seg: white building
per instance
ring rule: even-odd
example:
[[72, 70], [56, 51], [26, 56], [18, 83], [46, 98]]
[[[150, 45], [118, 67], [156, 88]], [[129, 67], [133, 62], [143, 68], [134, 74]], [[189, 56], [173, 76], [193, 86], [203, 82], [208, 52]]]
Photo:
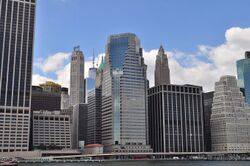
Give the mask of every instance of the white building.
[[54, 146], [59, 147], [65, 149], [70, 149], [71, 147], [71, 142], [70, 121], [70, 115], [68, 114], [63, 113], [60, 111], [34, 111], [33, 114], [33, 146], [35, 149], [40, 146]]
[[84, 103], [85, 103], [85, 95], [84, 76], [84, 56], [82, 51], [80, 51], [79, 47], [75, 47], [71, 57], [71, 62], [70, 81], [70, 105], [73, 106], [77, 104]]
[[212, 151], [225, 151], [229, 152], [238, 151], [244, 152], [246, 151], [250, 152], [250, 109], [246, 105], [245, 100], [241, 92], [239, 87], [237, 87], [237, 82], [236, 77], [232, 76], [224, 76], [220, 78], [220, 81], [215, 83], [215, 91], [213, 101], [211, 119], [210, 121], [211, 127]]
[[60, 107], [61, 105], [61, 110], [69, 109], [70, 105], [69, 101], [68, 88], [62, 88], [61, 93], [61, 103]]

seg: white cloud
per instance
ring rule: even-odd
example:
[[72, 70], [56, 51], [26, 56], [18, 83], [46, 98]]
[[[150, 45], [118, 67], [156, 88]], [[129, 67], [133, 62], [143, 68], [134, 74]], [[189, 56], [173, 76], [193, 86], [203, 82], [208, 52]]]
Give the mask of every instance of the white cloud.
[[[171, 78], [171, 83], [176, 84], [193, 84], [202, 86], [205, 91], [214, 90], [214, 83], [219, 80], [222, 75], [236, 75], [236, 61], [244, 57], [244, 53], [246, 50], [250, 50], [250, 28], [242, 28], [234, 27], [229, 29], [225, 33], [225, 41], [223, 44], [214, 47], [206, 45], [199, 45], [196, 53], [192, 54], [178, 51], [167, 52], [169, 58], [169, 62]], [[39, 60], [39, 65], [34, 65], [39, 68], [45, 73], [51, 71], [55, 72], [57, 77], [55, 81], [63, 85], [64, 86], [69, 87], [70, 73], [70, 64], [65, 62], [69, 57], [70, 54], [64, 53], [58, 53], [49, 57], [45, 60]], [[154, 84], [154, 71], [155, 59], [159, 49], [153, 49], [149, 51], [143, 51], [145, 62], [148, 65], [147, 76], [152, 87]], [[44, 82], [48, 78], [35, 74], [33, 77], [33, 84], [34, 84], [40, 81]], [[92, 62], [89, 58], [85, 62], [85, 76], [89, 75], [88, 74], [88, 69], [92, 66]], [[101, 58], [105, 54], [99, 54], [95, 60], [100, 64]]]
[[[37, 63], [35, 63], [35, 67], [39, 68], [42, 72], [43, 70], [45, 76], [38, 74], [37, 73], [33, 75], [32, 84], [34, 85], [38, 85], [45, 82], [49, 80], [58, 83], [64, 87], [69, 87], [70, 83], [70, 63], [68, 62], [69, 60], [70, 53], [64, 53], [60, 52], [50, 56], [46, 59], [45, 60], [39, 59]], [[84, 74], [85, 78], [88, 77], [88, 72], [89, 68], [93, 66], [93, 61], [90, 59], [85, 59], [85, 65]], [[100, 54], [98, 54], [98, 55], [95, 59], [95, 68], [96, 66], [96, 65], [101, 63], [101, 57], [104, 57], [104, 53]], [[48, 72], [52, 72], [55, 73], [56, 77], [55, 79], [52, 79], [46, 76]]]
[[[178, 84], [194, 84], [203, 86], [205, 91], [209, 91], [214, 89], [214, 83], [219, 80], [222, 75], [236, 75], [236, 61], [244, 57], [244, 52], [250, 49], [250, 28], [239, 28], [237, 27], [228, 29], [225, 34], [225, 42], [218, 46], [214, 47], [203, 45], [198, 46], [197, 54], [190, 54], [176, 51], [174, 52], [168, 52], [169, 62], [171, 77], [171, 83]], [[152, 50], [148, 52], [144, 52], [145, 61], [148, 65], [148, 78], [150, 81], [150, 85], [154, 85], [154, 66], [157, 50]], [[188, 64], [181, 62], [179, 62], [185, 60]], [[203, 58], [199, 58], [202, 54]]]
[[47, 77], [39, 75], [40, 74], [33, 74], [32, 77], [32, 85], [37, 85], [38, 87], [38, 85], [47, 81], [55, 81]]
[[69, 59], [70, 54], [68, 53], [59, 52], [55, 54], [50, 56], [46, 59], [39, 59], [38, 62], [35, 63], [34, 66], [39, 68], [40, 69], [45, 73], [52, 72], [54, 72], [63, 68], [65, 64], [65, 61]]

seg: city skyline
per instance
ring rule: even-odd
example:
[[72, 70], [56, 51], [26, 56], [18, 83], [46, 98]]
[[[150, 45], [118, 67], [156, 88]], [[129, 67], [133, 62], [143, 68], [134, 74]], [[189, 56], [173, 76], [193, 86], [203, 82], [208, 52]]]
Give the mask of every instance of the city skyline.
[[[113, 34], [129, 32], [135, 33], [141, 40], [144, 51], [145, 62], [148, 66], [148, 78], [150, 82], [150, 86], [153, 86], [153, 81], [154, 63], [158, 48], [162, 44], [169, 56], [169, 65], [173, 76], [172, 83], [179, 84], [189, 83], [203, 86], [205, 91], [212, 90], [214, 87], [213, 82], [219, 79], [220, 75], [230, 74], [231, 75], [236, 75], [236, 68], [231, 65], [235, 66], [236, 60], [244, 57], [244, 52], [248, 50], [248, 46], [250, 41], [247, 37], [250, 33], [249, 24], [244, 20], [249, 20], [246, 10], [247, 2], [229, 2], [226, 4], [222, 2], [217, 2], [214, 8], [214, 2], [205, 2], [205, 5], [195, 1], [191, 1], [189, 5], [185, 3], [158, 1], [155, 3], [151, 2], [141, 3], [141, 9], [135, 10], [136, 4], [140, 4], [140, 0], [130, 7], [125, 3], [117, 4], [115, 2], [113, 7], [109, 6], [110, 1], [102, 5], [110, 10], [105, 10], [104, 16], [101, 16], [96, 10], [90, 11], [84, 6], [92, 6], [95, 2], [72, 0], [61, 1], [59, 0], [38, 2], [37, 9], [37, 23], [33, 80], [33, 84], [35, 85], [47, 79], [51, 79], [63, 85], [68, 87], [69, 83], [69, 78], [65, 77], [69, 72], [69, 54], [74, 46], [81, 45], [81, 48], [86, 56], [85, 75], [87, 77], [88, 68], [92, 66], [92, 61], [93, 47], [101, 62], [100, 54], [104, 56], [105, 44], [107, 36]], [[137, 25], [134, 17], [129, 20], [129, 18], [116, 10], [122, 8], [130, 12], [130, 14], [141, 19]], [[111, 19], [105, 19], [102, 29], [100, 26], [95, 27], [98, 21], [103, 22], [102, 17], [111, 15], [112, 12], [119, 12]], [[153, 22], [157, 22], [159, 26], [147, 26], [148, 21]], [[67, 31], [62, 38], [64, 42], [59, 41], [58, 34]], [[206, 11], [213, 8], [213, 14], [206, 16]], [[108, 26], [111, 20], [117, 26]], [[65, 16], [65, 20], [61, 21], [58, 16]], [[231, 13], [232, 7], [238, 12]], [[174, 9], [178, 9], [182, 12], [173, 12]], [[225, 6], [224, 13], [219, 10]], [[150, 15], [145, 11], [151, 9]], [[194, 80], [191, 75], [197, 75]], [[80, 11], [81, 6], [86, 10]], [[57, 13], [52, 12], [56, 7]], [[49, 34], [50, 41], [46, 41]], [[41, 11], [46, 8], [46, 13]], [[126, 22], [129, 26], [123, 26]], [[87, 30], [83, 31], [83, 25]], [[188, 25], [186, 19], [190, 21]], [[74, 12], [65, 12], [65, 10]], [[171, 6], [173, 9], [168, 10]], [[223, 22], [218, 21], [220, 18]], [[184, 15], [188, 10], [188, 14]], [[201, 16], [197, 16], [199, 12]], [[194, 20], [198, 20], [197, 24]], [[207, 75], [202, 74], [206, 72]]]
[[[98, 3], [97, 7], [93, 8], [94, 2], [78, 0], [37, 0], [0, 0], [0, 161], [0, 165], [7, 163], [16, 165], [20, 162], [40, 162], [113, 161], [141, 159], [144, 161], [161, 159], [166, 160], [250, 160], [250, 26], [244, 26], [240, 23], [247, 17], [241, 15], [246, 8], [231, 2], [226, 4], [219, 2], [215, 4], [208, 2], [201, 3], [196, 0], [177, 4], [171, 0], [166, 1], [156, 0], [157, 6], [153, 2], [140, 0], [134, 2], [130, 0], [118, 4], [113, 0]], [[88, 22], [102, 21], [102, 35], [98, 36], [100, 28], [94, 29]], [[153, 28], [145, 27], [144, 23], [157, 17], [158, 26]], [[220, 42], [220, 35], [216, 35], [221, 28], [225, 30], [225, 38]], [[101, 15], [91, 10], [105, 8], [106, 12]], [[230, 14], [229, 9], [237, 9], [242, 7], [238, 14]], [[211, 18], [216, 18], [221, 24], [212, 24]], [[37, 51], [45, 54], [40, 57], [36, 57]], [[209, 17], [203, 14], [213, 9]], [[47, 54], [52, 50], [61, 50], [53, 54]], [[209, 41], [205, 44], [199, 44], [201, 40]], [[190, 25], [197, 19], [198, 24]], [[166, 24], [165, 20], [170, 18], [170, 22]], [[51, 13], [51, 7], [57, 12]], [[54, 31], [61, 24], [65, 25]], [[43, 30], [48, 32], [41, 36]], [[92, 42], [98, 40], [100, 45]], [[34, 44], [36, 40], [42, 44]], [[181, 16], [185, 19], [178, 20]], [[49, 40], [43, 41], [48, 36]], [[221, 17], [224, 23], [222, 27]], [[50, 30], [45, 28], [52, 26]], [[45, 19], [47, 15], [52, 16]], [[238, 18], [242, 19], [237, 23]], [[105, 41], [101, 40], [105, 36]], [[196, 49], [191, 49], [195, 45]]]

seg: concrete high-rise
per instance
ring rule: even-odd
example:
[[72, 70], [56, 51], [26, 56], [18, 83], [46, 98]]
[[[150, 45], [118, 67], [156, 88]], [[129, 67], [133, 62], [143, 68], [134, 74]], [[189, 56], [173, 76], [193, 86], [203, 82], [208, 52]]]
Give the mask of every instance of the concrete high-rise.
[[33, 111], [33, 116], [32, 120], [33, 124], [33, 136], [32, 134], [33, 142], [33, 148], [36, 149], [48, 147], [52, 147], [62, 149], [70, 149], [71, 147], [71, 142], [70, 121], [70, 115], [62, 112], [60, 111]]
[[0, 152], [24, 151], [28, 151], [29, 147], [30, 119], [30, 108], [32, 67], [33, 54], [34, 32], [35, 16], [36, 0], [25, 0], [21, 1], [13, 0], [1, 0], [0, 3], [0, 72]]
[[238, 85], [240, 88], [244, 88], [245, 90], [245, 98], [248, 105], [249, 107], [250, 105], [250, 51], [246, 51], [248, 52], [245, 52], [245, 59], [242, 59], [237, 61], [237, 73], [238, 81]]
[[166, 55], [163, 47], [164, 46], [160, 46], [158, 53], [157, 57], [156, 55], [155, 68], [155, 86], [163, 85], [167, 85], [170, 84], [170, 72], [168, 63], [168, 59], [167, 54]]
[[249, 152], [250, 148], [250, 108], [246, 107], [245, 100], [239, 87], [237, 87], [237, 81], [235, 76], [222, 76], [219, 81], [215, 83], [215, 89], [213, 101], [211, 119], [210, 118], [211, 126], [211, 133], [212, 147], [212, 151], [240, 152]]
[[111, 152], [127, 152], [131, 151], [135, 152], [150, 151], [149, 146], [146, 146], [146, 94], [146, 89], [145, 89], [147, 81], [146, 76], [146, 67], [140, 46], [140, 42], [136, 35], [131, 33], [124, 33], [126, 34], [111, 35], [108, 39], [106, 47], [105, 65], [103, 73], [102, 88], [102, 142], [105, 146], [104, 150]]
[[63, 87], [61, 90], [61, 102], [60, 106], [61, 110], [69, 109], [70, 105], [69, 101], [68, 88]]
[[161, 85], [159, 86], [153, 87], [148, 90], [148, 103], [149, 137], [149, 141], [152, 148], [154, 152], [204, 152], [204, 131], [203, 110], [202, 91], [202, 87], [191, 85]]
[[79, 47], [75, 47], [71, 57], [71, 61], [70, 82], [70, 106], [71, 104], [73, 110], [72, 117], [72, 128], [71, 132], [72, 144], [72, 148], [75, 149], [79, 148], [79, 144], [83, 144], [86, 142], [87, 136], [87, 104], [85, 104], [85, 99], [86, 89], [84, 75], [84, 56], [82, 51], [80, 51], [80, 47], [78, 46]]
[[78, 47], [75, 47], [71, 57], [71, 61], [70, 80], [70, 105], [73, 106], [77, 104], [85, 103], [85, 98], [84, 73], [84, 56], [82, 51], [80, 51], [79, 45]]

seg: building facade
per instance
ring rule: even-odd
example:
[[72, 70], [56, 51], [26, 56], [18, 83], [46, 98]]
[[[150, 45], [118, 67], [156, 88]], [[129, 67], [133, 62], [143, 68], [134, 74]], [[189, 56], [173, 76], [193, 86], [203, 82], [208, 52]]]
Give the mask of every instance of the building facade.
[[244, 88], [245, 92], [245, 96], [246, 102], [250, 107], [250, 51], [246, 51], [248, 52], [245, 52], [245, 59], [238, 60], [237, 63], [237, 73], [238, 81], [238, 85], [240, 88]]
[[68, 88], [63, 87], [61, 90], [61, 110], [69, 109], [70, 105], [68, 92]]
[[101, 113], [102, 108], [101, 101], [101, 88], [95, 88], [88, 92], [88, 107], [87, 126], [87, 144], [101, 144], [102, 140], [101, 139]]
[[154, 152], [204, 152], [204, 133], [203, 110], [202, 91], [202, 87], [189, 85], [160, 85], [162, 86], [153, 87], [148, 90], [148, 101], [149, 111], [148, 115], [149, 123], [149, 141], [152, 148]]
[[215, 89], [212, 108], [211, 121], [210, 119], [211, 127], [212, 151], [220, 151], [233, 152], [235, 151], [246, 152], [250, 150], [250, 108], [246, 107], [245, 100], [240, 89], [237, 85], [236, 77], [232, 76], [222, 76], [219, 81], [215, 83]]
[[84, 71], [84, 56], [82, 51], [80, 51], [79, 45], [78, 47], [75, 47], [73, 52], [71, 56], [71, 61], [70, 80], [70, 105], [73, 106], [77, 104], [85, 103], [85, 90]]
[[213, 101], [214, 91], [210, 91], [212, 92], [207, 92], [203, 94], [204, 108], [204, 136], [205, 150], [206, 152], [210, 152], [211, 150], [211, 130], [210, 121], [212, 109], [212, 105]]
[[71, 142], [70, 121], [70, 115], [66, 114], [64, 114], [60, 111], [33, 111], [33, 148], [36, 149], [50, 148], [61, 149], [70, 149], [71, 147]]
[[33, 54], [34, 32], [35, 16], [36, 0], [26, 0], [22, 1], [6, 0], [1, 0], [0, 3], [0, 65], [0, 140], [0, 152], [24, 151], [28, 151], [29, 147], [30, 117], [31, 88], [32, 66]]
[[102, 90], [102, 144], [104, 144], [104, 150], [111, 152], [147, 151], [151, 149], [146, 144], [146, 88], [146, 65], [144, 64], [144, 60], [142, 56], [142, 50], [140, 47], [140, 42], [136, 35], [131, 33], [124, 33], [126, 34], [111, 35], [108, 40], [106, 47], [105, 66], [103, 71]]
[[49, 111], [60, 110], [61, 101], [61, 97], [60, 93], [57, 93], [45, 91], [44, 90], [42, 87], [38, 86], [32, 86], [31, 106], [31, 110], [34, 111], [46, 110]]
[[87, 113], [88, 109], [87, 104], [78, 104], [74, 106], [73, 107], [72, 125], [71, 129], [72, 147], [74, 149], [78, 149], [80, 146], [80, 144], [86, 144], [87, 140]]
[[93, 90], [94, 88], [95, 90], [96, 84], [96, 78], [97, 72], [97, 68], [94, 67], [94, 61], [93, 63], [93, 67], [89, 68], [88, 77], [87, 79], [86, 77], [86, 95], [87, 93], [86, 98], [86, 103], [88, 103], [88, 96], [89, 92]]
[[168, 59], [167, 54], [166, 55], [163, 47], [164, 46], [160, 46], [160, 48], [158, 52], [158, 55], [156, 56], [155, 67], [155, 86], [163, 85], [167, 85], [170, 84], [170, 72], [168, 63]]

